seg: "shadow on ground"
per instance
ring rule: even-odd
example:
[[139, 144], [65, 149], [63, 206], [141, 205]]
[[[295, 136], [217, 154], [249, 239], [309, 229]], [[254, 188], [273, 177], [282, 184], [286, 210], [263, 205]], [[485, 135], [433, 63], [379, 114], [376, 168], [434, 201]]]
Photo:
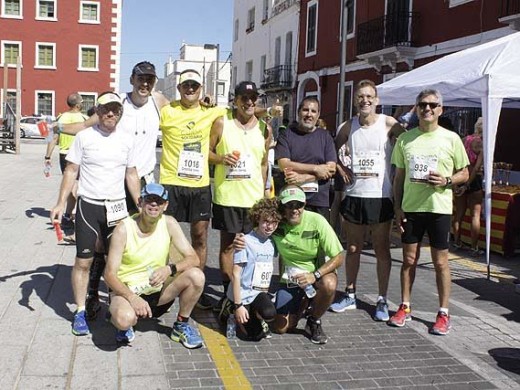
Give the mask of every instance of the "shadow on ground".
[[499, 367], [515, 374], [520, 375], [520, 348], [496, 348], [488, 351], [489, 355], [496, 361]]

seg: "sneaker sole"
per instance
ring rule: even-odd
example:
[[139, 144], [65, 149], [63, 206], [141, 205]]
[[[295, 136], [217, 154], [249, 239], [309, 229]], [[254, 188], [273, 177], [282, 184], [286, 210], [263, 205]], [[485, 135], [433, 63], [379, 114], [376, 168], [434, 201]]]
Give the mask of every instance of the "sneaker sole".
[[348, 310], [356, 310], [357, 308], [357, 304], [356, 306], [352, 305], [341, 309], [337, 309], [329, 308], [330, 311], [336, 313], [342, 313]]
[[396, 327], [404, 327], [406, 323], [412, 321], [412, 319], [410, 318], [408, 318], [402, 323], [391, 322], [390, 319], [387, 323], [388, 325]]
[[389, 316], [383, 317], [378, 317], [375, 315], [372, 317], [374, 321], [379, 322], [386, 322], [390, 320], [390, 317]]
[[181, 344], [186, 348], [189, 349], [195, 349], [199, 348], [203, 346], [203, 343], [197, 344], [190, 344], [186, 342], [179, 337], [172, 334], [170, 337], [172, 340]]
[[78, 332], [73, 330], [71, 331], [73, 335], [78, 336], [85, 336], [90, 334], [90, 332], [89, 331], [83, 332]]
[[430, 334], [435, 335], [443, 336], [448, 334], [450, 331], [450, 329], [449, 329], [445, 332], [443, 332], [437, 329], [431, 329], [429, 332]]

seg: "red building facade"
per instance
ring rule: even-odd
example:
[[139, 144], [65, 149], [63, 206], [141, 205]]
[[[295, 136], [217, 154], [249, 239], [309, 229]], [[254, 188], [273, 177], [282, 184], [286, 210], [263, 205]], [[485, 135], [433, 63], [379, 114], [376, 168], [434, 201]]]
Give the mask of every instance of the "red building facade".
[[[4, 90], [7, 89], [7, 101], [15, 110], [17, 97], [16, 90], [16, 60], [19, 55], [21, 62], [21, 115], [56, 115], [67, 110], [66, 97], [73, 92], [79, 92], [84, 98], [84, 108], [88, 109], [94, 102], [100, 92], [118, 89], [119, 71], [119, 57], [121, 37], [121, 0], [0, 0], [0, 84], [2, 88], [1, 101], [3, 115]], [[7, 85], [4, 85], [4, 68], [7, 68]]]
[[[353, 88], [359, 80], [367, 78], [379, 84], [402, 73], [430, 62], [442, 56], [516, 32], [520, 18], [520, 1], [508, 0], [485, 1], [481, 0], [448, 0], [440, 1], [394, 0], [375, 1], [367, 0], [347, 1], [348, 18], [347, 60], [345, 70], [345, 92], [344, 119], [350, 118], [354, 113], [351, 107]], [[301, 0], [299, 36], [297, 102], [307, 95], [318, 95], [322, 104], [322, 116], [331, 127], [338, 126], [340, 75], [342, 0]], [[516, 161], [520, 158], [510, 155], [497, 139], [495, 158], [501, 161]], [[510, 124], [512, 114], [504, 110], [498, 132], [507, 135], [515, 126]], [[456, 129], [463, 132], [469, 129]]]

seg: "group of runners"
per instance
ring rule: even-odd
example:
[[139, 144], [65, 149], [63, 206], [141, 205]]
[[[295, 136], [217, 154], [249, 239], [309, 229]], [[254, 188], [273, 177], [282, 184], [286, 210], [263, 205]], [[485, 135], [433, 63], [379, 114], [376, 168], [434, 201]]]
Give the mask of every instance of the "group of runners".
[[[97, 288], [102, 272], [110, 291], [109, 311], [118, 342], [131, 342], [135, 336], [133, 328], [139, 318], [163, 315], [178, 297], [180, 307], [170, 335], [189, 349], [203, 346], [201, 336], [189, 322], [193, 307], [218, 310], [221, 320], [234, 313], [241, 337], [254, 340], [294, 330], [301, 318], [306, 318], [305, 332], [313, 343], [322, 344], [328, 341], [320, 320], [327, 310], [339, 312], [356, 307], [355, 288], [365, 230], [370, 229], [376, 253], [379, 295], [373, 319], [402, 327], [410, 318], [410, 296], [423, 233], [429, 234], [439, 291], [440, 309], [431, 333], [446, 334], [449, 330], [448, 298], [450, 281], [447, 255], [452, 185], [462, 184], [468, 179], [467, 160], [462, 143], [455, 134], [437, 126], [442, 109], [442, 97], [437, 90], [423, 91], [417, 98], [418, 128], [405, 132], [395, 119], [376, 113], [377, 91], [373, 82], [365, 80], [357, 85], [354, 100], [359, 115], [341, 125], [336, 141], [324, 130], [317, 127], [321, 104], [314, 98], [305, 98], [298, 108], [298, 119], [279, 136], [274, 155], [284, 173], [286, 185], [275, 199], [264, 196], [270, 186], [268, 152], [273, 143], [271, 126], [262, 119], [267, 110], [256, 107], [259, 92], [253, 82], [245, 81], [237, 84], [232, 108], [213, 107], [201, 104], [202, 78], [196, 70], [186, 70], [179, 75], [180, 100], [170, 102], [153, 88], [157, 79], [154, 65], [148, 62], [136, 63], [129, 81], [134, 89], [125, 95], [107, 91], [98, 96], [94, 115], [81, 123], [67, 124], [59, 121], [56, 127], [59, 137], [76, 134], [65, 158], [67, 162], [57, 202], [51, 211], [51, 221], [61, 221], [77, 179], [75, 222], [76, 257], [71, 277], [76, 307], [71, 331], [76, 335], [89, 334], [89, 322], [100, 308]], [[403, 231], [402, 304], [390, 319], [386, 297], [391, 266], [389, 235], [393, 216]], [[204, 293], [209, 221], [220, 233], [219, 261], [225, 296], [217, 305]], [[331, 177], [335, 174], [349, 186], [340, 209], [346, 221], [347, 252], [329, 223], [328, 195]], [[336, 299], [337, 271], [346, 260], [347, 283], [345, 294]], [[162, 132], [163, 146], [158, 184], [153, 175], [156, 162], [155, 146], [159, 127]], [[269, 293], [276, 255], [280, 257], [280, 285], [274, 297]], [[178, 222], [190, 223], [190, 241], [183, 233]], [[210, 164], [215, 167], [213, 188], [210, 184]]]

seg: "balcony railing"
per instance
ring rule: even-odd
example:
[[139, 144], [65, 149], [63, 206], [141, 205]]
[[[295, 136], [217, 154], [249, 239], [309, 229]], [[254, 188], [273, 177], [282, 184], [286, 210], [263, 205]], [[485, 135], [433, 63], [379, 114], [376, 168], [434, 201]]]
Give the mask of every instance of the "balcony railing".
[[261, 88], [265, 90], [282, 89], [291, 88], [293, 83], [293, 66], [289, 65], [280, 65], [275, 67], [264, 70], [264, 78], [261, 84]]
[[297, 3], [301, 0], [283, 0], [285, 1], [281, 1], [272, 8], [271, 17], [273, 17], [279, 14], [289, 8], [293, 5]]
[[416, 12], [409, 12], [405, 13], [399, 13], [388, 15], [363, 23], [358, 26], [357, 43], [357, 50], [358, 54], [364, 54], [381, 50], [385, 48], [399, 46], [413, 47], [417, 45], [418, 41], [418, 28], [419, 14]]
[[520, 0], [501, 0], [501, 7], [500, 18], [513, 15], [520, 14]]

